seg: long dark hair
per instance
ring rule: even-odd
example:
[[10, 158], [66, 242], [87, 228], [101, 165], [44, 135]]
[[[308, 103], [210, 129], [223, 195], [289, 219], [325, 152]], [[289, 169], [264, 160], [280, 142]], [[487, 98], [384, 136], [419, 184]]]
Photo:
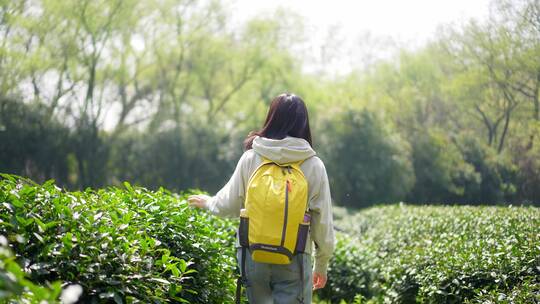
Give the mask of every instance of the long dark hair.
[[264, 125], [260, 131], [251, 131], [243, 143], [246, 150], [252, 149], [253, 139], [258, 136], [274, 139], [282, 139], [287, 136], [303, 138], [312, 146], [312, 140], [307, 109], [303, 100], [299, 97], [290, 93], [284, 93], [277, 96], [272, 100]]

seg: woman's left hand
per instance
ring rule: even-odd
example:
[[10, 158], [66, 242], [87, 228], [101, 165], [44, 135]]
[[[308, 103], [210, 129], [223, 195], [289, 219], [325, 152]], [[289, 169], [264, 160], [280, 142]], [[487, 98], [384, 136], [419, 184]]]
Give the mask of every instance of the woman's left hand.
[[313, 272], [313, 290], [315, 290], [320, 289], [325, 287], [327, 281], [327, 277], [326, 275], [315, 272]]
[[192, 195], [187, 198], [189, 206], [193, 207], [202, 208], [206, 208], [207, 204], [207, 202], [211, 197], [207, 195], [202, 194], [198, 194], [196, 195]]

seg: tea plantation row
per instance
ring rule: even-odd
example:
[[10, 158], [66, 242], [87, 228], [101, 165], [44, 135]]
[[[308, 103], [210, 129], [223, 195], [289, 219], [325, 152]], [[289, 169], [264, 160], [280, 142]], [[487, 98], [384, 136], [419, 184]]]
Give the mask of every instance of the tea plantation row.
[[[114, 188], [76, 192], [65, 192], [49, 181], [41, 186], [8, 174], [0, 182], [0, 303], [39, 303], [42, 299], [54, 304], [75, 283], [82, 287], [81, 303], [232, 303], [236, 278], [233, 246], [236, 222], [220, 219], [188, 207], [183, 196], [171, 193], [164, 189], [153, 191], [125, 184], [125, 189]], [[540, 209], [529, 207], [419, 207], [401, 205], [371, 208], [354, 214], [340, 208], [335, 209], [336, 227], [339, 231], [335, 258], [331, 262], [327, 287], [316, 294], [328, 302], [385, 303], [532, 303], [540, 302]]]
[[376, 303], [540, 303], [540, 209], [532, 207], [409, 206], [401, 205], [375, 207], [356, 213], [348, 213], [346, 209], [335, 208], [336, 227], [342, 231], [338, 240], [337, 251], [329, 272], [329, 282], [321, 297], [337, 302], [344, 298], [346, 302]]
[[233, 257], [234, 226], [231, 222], [218, 219], [188, 207], [183, 197], [172, 194], [163, 189], [153, 192], [140, 188], [133, 188], [126, 183], [126, 189], [87, 190], [83, 192], [64, 192], [51, 182], [39, 185], [4, 174], [0, 183], [0, 303], [38, 303], [42, 299], [59, 299], [60, 285], [79, 284], [83, 291], [81, 298], [86, 303], [165, 303], [169, 302], [214, 303], [225, 303], [233, 301], [235, 261]]

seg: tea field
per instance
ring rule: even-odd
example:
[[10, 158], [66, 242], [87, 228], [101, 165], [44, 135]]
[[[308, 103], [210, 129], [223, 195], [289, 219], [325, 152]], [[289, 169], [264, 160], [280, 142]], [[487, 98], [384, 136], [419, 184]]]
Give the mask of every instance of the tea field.
[[350, 213], [345, 209], [335, 208], [336, 227], [342, 231], [338, 239], [337, 251], [329, 271], [329, 282], [320, 297], [339, 303], [344, 298], [345, 302], [374, 303], [540, 303], [540, 209], [532, 207], [515, 207], [423, 206], [397, 205], [374, 207], [355, 213]]
[[81, 299], [88, 303], [231, 303], [235, 285], [233, 281], [235, 268], [233, 256], [234, 225], [228, 221], [224, 221], [188, 207], [183, 197], [164, 190], [150, 191], [125, 184], [125, 189], [112, 188], [79, 192], [65, 192], [49, 182], [39, 186], [27, 180], [22, 182], [11, 176], [3, 175], [4, 179], [0, 183], [0, 241], [1, 245], [0, 282], [0, 303], [38, 303], [43, 299], [53, 302], [61, 293], [61, 286], [77, 284], [82, 287]]
[[[177, 194], [163, 189], [152, 191], [125, 183], [123, 188], [89, 189], [77, 192], [66, 192], [50, 181], [40, 185], [13, 175], [2, 175], [0, 182], [0, 303], [74, 303], [78, 299], [80, 303], [233, 303], [236, 276], [233, 246], [236, 221], [220, 219], [187, 206], [185, 198], [189, 193]], [[531, 207], [412, 206], [397, 204], [370, 208], [357, 212], [335, 207], [335, 222], [338, 235], [336, 253], [329, 269], [329, 280], [326, 288], [316, 292], [317, 301], [323, 303], [540, 303], [540, 209]]]

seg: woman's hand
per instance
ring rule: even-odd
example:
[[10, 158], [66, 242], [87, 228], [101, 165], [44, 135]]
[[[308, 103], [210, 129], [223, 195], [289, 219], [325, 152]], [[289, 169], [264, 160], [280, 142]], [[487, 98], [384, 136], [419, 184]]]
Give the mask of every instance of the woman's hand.
[[313, 290], [321, 289], [322, 288], [326, 285], [327, 279], [326, 275], [314, 272], [313, 275]]
[[199, 195], [192, 195], [187, 198], [189, 206], [193, 207], [202, 208], [206, 208], [207, 204], [207, 202], [211, 197], [207, 195], [201, 194], [197, 194]]

